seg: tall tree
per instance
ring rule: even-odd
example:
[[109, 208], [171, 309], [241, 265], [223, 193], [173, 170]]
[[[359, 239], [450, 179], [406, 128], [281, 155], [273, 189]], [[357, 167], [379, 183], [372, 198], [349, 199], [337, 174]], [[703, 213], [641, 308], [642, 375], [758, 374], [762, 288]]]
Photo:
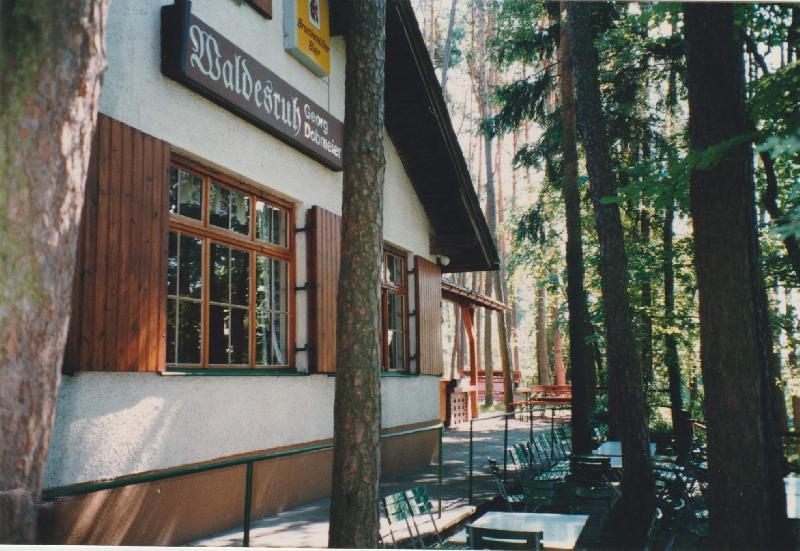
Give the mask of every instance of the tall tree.
[[337, 304], [337, 333], [332, 500], [330, 513], [329, 546], [343, 548], [373, 548], [379, 529], [378, 493], [380, 470], [381, 397], [380, 392], [380, 299], [382, 252], [384, 156], [384, 73], [386, 26], [386, 0], [354, 0], [349, 2], [348, 27], [346, 42], [344, 166], [342, 210], [341, 263]]
[[677, 340], [675, 333], [675, 285], [673, 253], [673, 229], [674, 207], [672, 203], [665, 210], [663, 228], [663, 263], [664, 285], [664, 315], [667, 328], [664, 337], [664, 362], [667, 368], [673, 432], [677, 446], [678, 455], [681, 461], [685, 461], [688, 455], [690, 440], [683, 413], [682, 383]]
[[4, 0], [0, 6], [0, 282], [0, 454], [0, 543], [32, 543], [36, 536], [36, 506], [40, 497], [69, 318], [76, 246], [92, 137], [96, 121], [101, 75], [105, 65], [104, 32], [108, 0]]
[[452, 50], [454, 25], [456, 14], [457, 0], [452, 0], [444, 49], [441, 76], [441, 86], [444, 96], [447, 97], [446, 83], [447, 85], [447, 77], [450, 64]]
[[[479, 89], [481, 113], [482, 120], [486, 121], [490, 119], [491, 113], [489, 102], [489, 77], [487, 73], [487, 43], [488, 39], [486, 25], [487, 13], [485, 7], [484, 0], [476, 0], [476, 7], [479, 30], [480, 49], [479, 82]], [[487, 132], [484, 137], [486, 180], [487, 221], [495, 243], [499, 243], [498, 237], [497, 204], [494, 182], [494, 173], [492, 159], [492, 136]], [[511, 357], [508, 338], [505, 312], [498, 312], [498, 333], [504, 389], [504, 399], [506, 411], [510, 411], [513, 407], [513, 385], [511, 369]], [[504, 270], [501, 265], [500, 273], [490, 272], [486, 274], [486, 289], [488, 295], [493, 290], [498, 300], [504, 301], [504, 295], [501, 281]], [[492, 376], [488, 366], [484, 366], [487, 379]], [[489, 404], [488, 397], [488, 381], [486, 403]], [[486, 315], [488, 320], [490, 316], [487, 310]]]
[[592, 31], [592, 4], [571, 1], [568, 5], [569, 31], [577, 97], [577, 121], [585, 151], [600, 252], [599, 268], [605, 321], [609, 382], [609, 398], [618, 417], [616, 423], [622, 445], [623, 473], [622, 487], [626, 543], [633, 546], [643, 543], [655, 508], [654, 487], [649, 450], [649, 442], [641, 366], [636, 351], [627, 286], [628, 271], [623, 232], [618, 205], [603, 200], [616, 195], [606, 125], [603, 114], [598, 75], [598, 58]]
[[567, 299], [569, 316], [568, 328], [569, 332], [570, 366], [572, 389], [572, 447], [575, 453], [590, 453], [592, 445], [591, 419], [594, 408], [597, 382], [592, 353], [587, 341], [589, 317], [584, 286], [584, 265], [582, 239], [580, 196], [578, 186], [578, 162], [574, 80], [565, 0], [561, 0], [561, 17], [559, 45], [557, 52], [560, 67], [559, 89], [560, 93], [563, 160], [562, 194], [565, 212], [566, 240]]
[[537, 376], [538, 384], [543, 385], [549, 385], [553, 384], [552, 376], [549, 363], [549, 359], [547, 347], [547, 325], [546, 321], [547, 297], [546, 285], [542, 282], [537, 285], [536, 290], [536, 344]]
[[695, 263], [700, 304], [701, 355], [708, 437], [711, 536], [718, 548], [783, 548], [786, 544], [786, 515], [781, 463], [772, 354], [772, 341], [766, 292], [759, 265], [759, 247], [756, 223], [751, 142], [745, 137], [749, 128], [746, 116], [742, 35], [736, 27], [733, 4], [687, 4], [684, 8], [687, 57], [691, 148], [697, 152], [713, 146], [724, 148], [721, 160], [708, 167], [691, 170], [690, 197], [695, 245]]
[[550, 310], [552, 337], [553, 369], [555, 379], [553, 384], [560, 385], [566, 385], [566, 370], [564, 362], [562, 342], [561, 339], [561, 331], [559, 321], [558, 305], [552, 304]]

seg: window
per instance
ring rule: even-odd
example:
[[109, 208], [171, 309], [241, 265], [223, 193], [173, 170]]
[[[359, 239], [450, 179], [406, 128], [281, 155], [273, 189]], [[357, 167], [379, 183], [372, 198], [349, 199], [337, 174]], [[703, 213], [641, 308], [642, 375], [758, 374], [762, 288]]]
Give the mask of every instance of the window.
[[226, 177], [195, 168], [191, 163], [178, 163], [170, 168], [170, 223], [168, 265], [167, 332], [167, 366], [187, 368], [256, 368], [287, 367], [293, 365], [293, 295], [288, 291], [294, 287], [293, 212], [291, 205]]
[[404, 253], [389, 249], [385, 246], [382, 271], [382, 334], [384, 335], [382, 356], [383, 360], [383, 371], [408, 371], [408, 317], [407, 313], [408, 297], [406, 262], [406, 257]]

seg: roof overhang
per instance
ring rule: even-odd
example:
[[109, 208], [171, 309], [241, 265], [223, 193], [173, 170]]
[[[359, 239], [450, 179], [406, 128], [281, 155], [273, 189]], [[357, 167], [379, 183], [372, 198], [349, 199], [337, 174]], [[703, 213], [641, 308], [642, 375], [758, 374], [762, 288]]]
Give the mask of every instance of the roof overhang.
[[508, 306], [501, 302], [493, 298], [463, 286], [454, 283], [442, 278], [441, 285], [443, 299], [465, 306], [474, 307], [482, 307], [496, 311], [507, 311], [511, 309]]
[[[386, 78], [385, 83], [385, 125], [411, 182], [431, 224], [430, 254], [446, 256], [451, 260], [442, 271], [449, 272], [499, 270], [498, 251], [482, 211], [435, 72], [417, 21], [409, 0], [387, 0]], [[344, 1], [331, 0], [331, 20], [333, 34], [343, 34], [345, 26]]]

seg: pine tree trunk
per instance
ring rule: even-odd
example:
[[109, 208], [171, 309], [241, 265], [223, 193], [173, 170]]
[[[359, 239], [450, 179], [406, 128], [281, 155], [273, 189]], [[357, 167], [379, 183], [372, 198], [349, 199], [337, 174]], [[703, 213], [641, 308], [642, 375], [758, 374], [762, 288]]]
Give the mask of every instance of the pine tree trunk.
[[[484, 344], [483, 352], [484, 356], [484, 406], [488, 407], [494, 404], [494, 390], [492, 340], [492, 321], [493, 311], [484, 308], [484, 328], [483, 332]], [[490, 297], [492, 288], [491, 281], [491, 273], [487, 272], [484, 277], [484, 294]]]
[[[732, 146], [725, 157], [712, 167], [692, 170], [690, 196], [695, 246], [695, 261], [700, 307], [701, 357], [708, 436], [711, 539], [718, 548], [786, 548], [786, 509], [781, 469], [782, 453], [778, 436], [777, 392], [772, 361], [772, 341], [766, 293], [759, 265], [759, 249], [756, 221], [751, 142]], [[688, 4], [684, 7], [687, 56], [691, 148], [696, 151], [725, 142], [747, 133], [742, 38], [736, 27], [732, 4]]]
[[597, 375], [592, 357], [592, 352], [587, 342], [588, 312], [584, 287], [584, 265], [582, 245], [581, 210], [578, 186], [578, 162], [574, 91], [574, 84], [565, 0], [561, 0], [561, 32], [558, 50], [563, 156], [563, 176], [562, 195], [564, 203], [566, 226], [566, 256], [568, 321], [571, 383], [572, 387], [572, 448], [576, 454], [591, 454], [592, 443], [591, 423], [596, 397]]
[[551, 312], [552, 344], [553, 350], [555, 381], [555, 385], [567, 385], [566, 372], [563, 355], [563, 351], [561, 339], [561, 332], [558, 317], [558, 309], [556, 305], [551, 305]]
[[666, 210], [664, 217], [663, 234], [664, 307], [664, 314], [666, 326], [666, 332], [664, 338], [664, 362], [667, 368], [669, 385], [670, 401], [673, 431], [679, 458], [683, 462], [687, 458], [689, 450], [689, 433], [686, 426], [683, 411], [682, 385], [677, 342], [675, 334], [675, 290], [673, 256], [673, 228], [674, 208], [671, 204]]
[[[653, 381], [653, 324], [651, 310], [653, 303], [653, 298], [652, 285], [649, 274], [645, 268], [644, 278], [641, 284], [641, 297], [643, 310], [642, 319], [642, 333], [641, 360], [645, 389], [645, 395]], [[640, 231], [640, 242], [645, 249], [650, 245], [651, 232], [650, 215], [646, 206], [641, 210]]]
[[452, 0], [450, 11], [446, 38], [443, 56], [441, 79], [441, 86], [445, 99], [447, 96], [447, 92], [446, 88], [448, 71], [450, 63], [452, 48], [454, 23], [456, 15], [457, 0]]
[[334, 414], [334, 441], [329, 546], [340, 548], [372, 548], [376, 546], [379, 528], [378, 491], [380, 472], [381, 397], [380, 392], [380, 297], [382, 254], [384, 155], [384, 78], [386, 1], [382, 0], [353, 0], [350, 6], [346, 44], [344, 165], [342, 210], [341, 263], [337, 304], [337, 345]]
[[33, 544], [37, 529], [37, 507], [41, 492], [70, 313], [76, 247], [92, 138], [96, 122], [101, 74], [105, 66], [104, 34], [107, 0], [65, 0], [56, 4], [46, 0], [4, 0], [0, 9], [0, 289], [0, 479], [0, 543]]
[[547, 348], [546, 299], [546, 289], [544, 285], [539, 285], [536, 289], [536, 336], [537, 370], [538, 384], [543, 385], [553, 385]]
[[598, 75], [598, 60], [592, 34], [592, 4], [572, 2], [568, 6], [569, 30], [577, 96], [577, 120], [585, 150], [600, 251], [600, 273], [606, 332], [609, 397], [616, 413], [624, 467], [622, 485], [623, 521], [626, 526], [625, 545], [642, 545], [654, 511], [654, 493], [641, 365], [637, 356], [627, 286], [628, 271], [623, 232], [618, 205], [604, 203], [603, 198], [615, 195], [616, 189], [611, 168], [609, 143], [602, 109]]

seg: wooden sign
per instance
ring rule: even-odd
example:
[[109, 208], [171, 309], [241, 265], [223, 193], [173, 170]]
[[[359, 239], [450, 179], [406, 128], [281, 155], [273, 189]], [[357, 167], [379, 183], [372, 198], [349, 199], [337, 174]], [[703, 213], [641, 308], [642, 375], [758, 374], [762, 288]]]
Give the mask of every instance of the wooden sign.
[[191, 13], [191, 2], [187, 0], [176, 0], [175, 5], [162, 7], [161, 47], [162, 51], [161, 71], [164, 75], [184, 85], [334, 170], [342, 170], [343, 123], [330, 115], [327, 111], [290, 85], [223, 36]]
[[284, 0], [284, 46], [287, 51], [316, 75], [321, 77], [330, 74], [330, 34], [328, 0]]

